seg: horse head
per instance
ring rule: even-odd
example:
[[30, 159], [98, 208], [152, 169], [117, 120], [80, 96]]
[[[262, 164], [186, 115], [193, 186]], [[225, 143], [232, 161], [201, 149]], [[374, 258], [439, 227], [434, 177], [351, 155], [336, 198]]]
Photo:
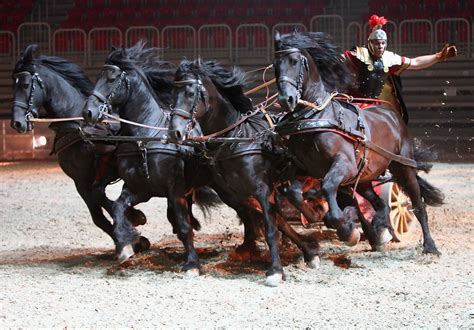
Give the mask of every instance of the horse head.
[[123, 69], [121, 65], [117, 65], [113, 63], [113, 59], [123, 60], [124, 62], [129, 59], [126, 49], [122, 48], [120, 49], [113, 49], [109, 55], [107, 60], [98, 76], [94, 89], [88, 99], [87, 104], [83, 112], [83, 116], [86, 122], [93, 124], [104, 119], [107, 115], [118, 111], [119, 106], [125, 102], [130, 96], [130, 80], [128, 71]]
[[[19, 132], [25, 132], [33, 128], [32, 119], [38, 117], [40, 108], [44, 108], [49, 117], [58, 118], [76, 117], [81, 113], [86, 97], [92, 89], [92, 83], [78, 65], [60, 57], [39, 55], [37, 45], [28, 45], [15, 66], [13, 73], [13, 80], [14, 98], [13, 102], [11, 126]], [[55, 128], [64, 125], [71, 125], [67, 123], [62, 124], [58, 123]], [[76, 121], [73, 125], [79, 125]]]
[[21, 58], [15, 67], [13, 74], [13, 101], [11, 127], [20, 133], [24, 133], [33, 129], [33, 125], [30, 119], [37, 118], [41, 107], [46, 100], [46, 95], [45, 86], [36, 69], [36, 66], [33, 61], [38, 58], [38, 45], [30, 45], [25, 50]]
[[[158, 48], [144, 48], [145, 42], [139, 41], [136, 45], [130, 48], [112, 49], [98, 77], [93, 91], [88, 99], [86, 107], [83, 112], [83, 116], [86, 122], [94, 123], [112, 115], [118, 115], [122, 118], [137, 122], [156, 125], [165, 117], [164, 110], [168, 108], [171, 102], [172, 76], [175, 71], [175, 67], [172, 63], [159, 60]], [[124, 126], [132, 129], [129, 125]]]
[[214, 103], [215, 95], [219, 93], [209, 77], [200, 71], [201, 64], [200, 60], [192, 62], [184, 59], [179, 66], [175, 76], [173, 92], [174, 97], [168, 136], [170, 141], [174, 143], [181, 142], [187, 139], [200, 118], [208, 114], [210, 107], [209, 103], [211, 99]]
[[279, 93], [279, 102], [285, 111], [294, 111], [298, 106], [300, 100], [305, 100], [316, 104], [326, 97], [327, 92], [336, 89], [344, 89], [350, 80], [350, 75], [342, 60], [339, 50], [332, 44], [328, 35], [321, 33], [316, 33], [310, 32], [300, 33], [296, 32], [282, 36], [277, 32], [274, 37], [275, 49], [275, 57], [273, 65]]
[[179, 66], [175, 76], [175, 83], [173, 91], [174, 97], [174, 105], [171, 112], [172, 116], [169, 128], [171, 141], [186, 139], [191, 134], [192, 130], [198, 123], [204, 134], [209, 134], [222, 130], [234, 123], [241, 114], [252, 110], [251, 100], [243, 94], [243, 86], [245, 82], [245, 73], [239, 69], [227, 70], [214, 61], [203, 61], [199, 60], [191, 61], [183, 60]]

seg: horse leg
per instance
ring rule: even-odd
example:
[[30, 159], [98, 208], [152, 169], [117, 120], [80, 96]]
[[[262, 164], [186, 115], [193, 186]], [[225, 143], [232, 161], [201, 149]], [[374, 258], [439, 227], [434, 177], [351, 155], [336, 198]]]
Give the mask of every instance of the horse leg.
[[[114, 218], [116, 215], [115, 213], [117, 209], [114, 205], [119, 202], [118, 200], [114, 202], [107, 198], [105, 192], [105, 188], [109, 181], [103, 181], [93, 184], [93, 195], [95, 200], [99, 202], [102, 207]], [[142, 252], [149, 250], [151, 245], [148, 239], [144, 236], [140, 236], [138, 240], [133, 245], [133, 251], [137, 253]], [[137, 226], [135, 222], [130, 221], [128, 214], [129, 210], [133, 210], [142, 214], [146, 223], [146, 218], [142, 211], [133, 208], [133, 205], [125, 208], [124, 214], [127, 219], [133, 226]], [[130, 191], [128, 190], [123, 191], [124, 189], [122, 188], [123, 194], [130, 194]], [[107, 221], [109, 224], [111, 222]]]
[[342, 182], [352, 177], [356, 174], [355, 170], [351, 171], [352, 167], [349, 162], [336, 158], [331, 167], [324, 177], [322, 185], [322, 190], [329, 206], [329, 210], [325, 217], [325, 223], [328, 222], [330, 226], [334, 226], [336, 228], [338, 237], [348, 245], [351, 246], [356, 245], [360, 239], [360, 234], [356, 227], [354, 220], [358, 218], [357, 213], [354, 207], [347, 207], [342, 211], [337, 202], [337, 190]]
[[428, 222], [428, 218], [425, 204], [422, 199], [422, 194], [421, 187], [416, 174], [416, 169], [393, 162], [389, 166], [390, 171], [394, 176], [396, 181], [402, 188], [411, 200], [413, 208], [413, 211], [421, 226], [423, 235], [423, 253], [428, 253], [438, 255], [442, 254], [438, 250], [434, 241], [430, 233]]
[[217, 186], [211, 187], [216, 191], [223, 202], [228, 206], [235, 210], [237, 214], [244, 226], [244, 240], [242, 244], [237, 247], [235, 252], [239, 255], [239, 259], [248, 260], [256, 257], [258, 258], [261, 254], [256, 242], [260, 234], [260, 225], [262, 216], [260, 212], [256, 210], [254, 210], [246, 204], [239, 201], [232, 195]]
[[187, 199], [188, 209], [188, 213], [190, 216], [192, 226], [194, 230], [198, 231], [201, 229], [201, 225], [198, 219], [194, 217], [194, 215], [192, 211], [192, 206], [194, 202], [193, 198], [193, 194], [188, 194], [186, 198]]
[[390, 211], [389, 207], [385, 201], [377, 195], [373, 188], [372, 182], [360, 184], [357, 188], [357, 192], [363, 197], [369, 201], [373, 207], [375, 212], [371, 224], [368, 228], [364, 228], [364, 233], [366, 233], [373, 251], [380, 251], [382, 246], [393, 238], [393, 230], [391, 227], [389, 220]]
[[115, 244], [116, 240], [114, 233], [113, 227], [109, 220], [103, 214], [101, 206], [97, 198], [97, 191], [93, 188], [80, 182], [75, 181], [75, 185], [76, 189], [86, 204], [88, 208], [91, 215], [93, 221], [95, 225], [101, 229], [112, 238]]
[[277, 227], [273, 222], [269, 214], [270, 209], [270, 205], [268, 198], [270, 195], [269, 187], [262, 183], [259, 188], [256, 197], [261, 207], [263, 215], [263, 220], [265, 231], [265, 237], [271, 256], [272, 262], [271, 267], [267, 270], [266, 275], [267, 277], [265, 283], [268, 286], [278, 286], [284, 278], [284, 274], [279, 253], [278, 240], [278, 231]]
[[200, 266], [199, 259], [194, 247], [193, 241], [194, 235], [190, 219], [186, 197], [177, 194], [172, 191], [168, 196], [168, 211], [173, 213], [174, 225], [174, 229], [178, 237], [182, 242], [186, 252], [186, 261], [182, 268], [189, 276], [199, 276]]
[[303, 183], [298, 180], [294, 180], [289, 187], [284, 188], [283, 192], [285, 196], [295, 208], [303, 214], [311, 223], [315, 223], [321, 220], [324, 216], [323, 212], [317, 212], [314, 208], [310, 207], [307, 203], [305, 203], [302, 191], [303, 187]]
[[126, 216], [126, 209], [146, 200], [144, 200], [135, 194], [134, 195], [124, 183], [120, 196], [112, 205], [110, 212], [114, 221], [114, 232], [116, 239], [116, 250], [118, 257], [118, 261], [121, 263], [125, 262], [137, 252], [143, 251], [148, 249], [150, 245], [149, 241], [145, 238], [139, 235], [133, 224], [129, 222]]
[[291, 225], [282, 217], [276, 213], [276, 221], [278, 229], [295, 244], [301, 250], [303, 254], [304, 260], [309, 267], [317, 269], [320, 268], [320, 248], [318, 240], [313, 240], [309, 241], [304, 237], [295, 231]]

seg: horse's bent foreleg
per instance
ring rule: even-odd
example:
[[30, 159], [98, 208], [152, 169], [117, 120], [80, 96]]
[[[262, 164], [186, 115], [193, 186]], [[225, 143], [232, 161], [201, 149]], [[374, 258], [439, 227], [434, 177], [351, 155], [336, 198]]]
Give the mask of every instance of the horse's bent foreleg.
[[352, 169], [351, 163], [347, 161], [346, 162], [336, 158], [331, 167], [324, 177], [322, 185], [322, 190], [325, 196], [329, 206], [329, 210], [324, 220], [329, 223], [329, 226], [334, 226], [337, 230], [338, 237], [349, 245], [356, 245], [360, 239], [360, 234], [356, 227], [354, 220], [358, 217], [355, 209], [351, 207], [344, 208], [344, 213], [340, 208], [337, 202], [337, 191], [341, 183], [353, 177], [357, 173], [356, 170]]
[[149, 241], [144, 237], [141, 237], [131, 222], [129, 222], [126, 216], [126, 210], [131, 207], [143, 201], [137, 196], [130, 191], [126, 185], [124, 185], [119, 197], [113, 204], [111, 216], [112, 215], [114, 222], [114, 233], [117, 240], [116, 243], [116, 250], [118, 255], [119, 262], [122, 263], [129, 259], [136, 252], [147, 250], [150, 245]]
[[314, 208], [310, 207], [307, 203], [305, 203], [302, 191], [303, 187], [303, 183], [298, 180], [294, 180], [289, 187], [284, 188], [283, 192], [285, 196], [295, 208], [303, 214], [311, 223], [315, 223], [321, 220], [324, 215], [323, 212], [316, 212]]
[[389, 219], [390, 211], [389, 207], [385, 201], [377, 195], [373, 188], [372, 183], [368, 183], [360, 184], [357, 188], [357, 192], [363, 197], [369, 201], [374, 209], [375, 213], [369, 226], [362, 224], [365, 233], [373, 250], [376, 251], [380, 250], [381, 246], [391, 240], [393, 236], [393, 230], [391, 227]]

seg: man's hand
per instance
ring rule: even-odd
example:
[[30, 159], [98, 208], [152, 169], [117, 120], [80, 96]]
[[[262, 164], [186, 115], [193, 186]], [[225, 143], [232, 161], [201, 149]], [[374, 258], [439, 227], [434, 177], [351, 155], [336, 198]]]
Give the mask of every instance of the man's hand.
[[447, 60], [449, 58], [457, 56], [457, 50], [456, 46], [447, 44], [445, 44], [443, 48], [440, 52], [436, 53], [437, 58], [439, 62]]

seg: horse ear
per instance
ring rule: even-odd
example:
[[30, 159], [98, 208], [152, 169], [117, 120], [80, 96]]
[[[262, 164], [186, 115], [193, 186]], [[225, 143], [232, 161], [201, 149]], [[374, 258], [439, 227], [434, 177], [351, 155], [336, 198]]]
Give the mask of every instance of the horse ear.
[[280, 34], [278, 30], [276, 30], [274, 36], [274, 45], [276, 50], [279, 50], [281, 47], [281, 38]]
[[38, 58], [39, 56], [39, 46], [36, 44], [31, 44], [26, 47], [21, 57], [22, 61], [26, 63], [30, 62], [34, 59]]
[[116, 47], [112, 45], [111, 48], [110, 52], [115, 51], [117, 48]]

